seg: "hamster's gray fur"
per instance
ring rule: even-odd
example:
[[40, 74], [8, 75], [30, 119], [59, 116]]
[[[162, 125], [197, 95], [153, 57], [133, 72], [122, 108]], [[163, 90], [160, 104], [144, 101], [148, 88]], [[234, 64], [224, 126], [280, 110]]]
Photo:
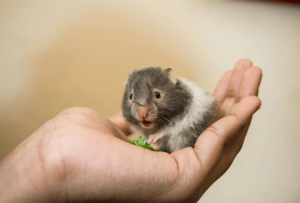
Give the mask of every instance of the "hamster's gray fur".
[[122, 111], [125, 118], [132, 126], [134, 131], [146, 138], [149, 142], [158, 141], [155, 143], [169, 153], [187, 147], [194, 147], [196, 140], [203, 131], [215, 121], [215, 112], [216, 102], [211, 95], [193, 83], [183, 78], [174, 79], [170, 75], [171, 68], [162, 70], [161, 68], [150, 67], [143, 69], [133, 71], [130, 75], [126, 87], [122, 103]]

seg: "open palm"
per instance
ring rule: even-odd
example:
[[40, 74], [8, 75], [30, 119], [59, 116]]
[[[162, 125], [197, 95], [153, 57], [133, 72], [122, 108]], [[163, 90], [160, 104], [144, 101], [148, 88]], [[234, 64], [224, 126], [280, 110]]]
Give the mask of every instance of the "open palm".
[[[207, 189], [227, 170], [242, 147], [253, 114], [259, 109], [261, 102], [257, 97], [262, 73], [260, 69], [252, 66], [251, 61], [243, 59], [237, 62], [233, 71], [229, 71], [222, 77], [213, 94], [220, 104], [219, 109], [220, 119], [203, 132], [197, 141], [194, 148], [189, 147], [170, 154], [163, 152], [154, 152], [128, 143], [127, 136], [131, 133], [128, 125], [121, 114], [116, 115], [108, 120], [99, 113], [87, 108], [76, 107], [64, 111], [46, 123], [16, 148], [0, 165], [0, 177], [4, 177], [0, 189], [6, 184], [23, 191], [19, 196], [10, 196], [9, 191], [1, 198], [6, 201], [13, 200], [22, 202], [35, 200], [88, 202], [93, 201], [154, 202], [197, 202]], [[29, 180], [19, 184], [12, 184], [10, 177], [15, 177], [14, 181], [21, 181], [20, 173]]]

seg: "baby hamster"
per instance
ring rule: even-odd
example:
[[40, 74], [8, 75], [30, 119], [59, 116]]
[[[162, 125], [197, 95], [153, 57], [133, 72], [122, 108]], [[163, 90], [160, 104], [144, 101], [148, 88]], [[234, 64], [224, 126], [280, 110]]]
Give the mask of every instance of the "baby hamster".
[[170, 153], [188, 147], [194, 147], [196, 140], [204, 130], [214, 122], [215, 118], [215, 112], [216, 102], [213, 97], [204, 90], [193, 83], [183, 78], [173, 78], [170, 73], [172, 68], [164, 69], [153, 67], [133, 71], [129, 76], [122, 102], [122, 109], [123, 115], [132, 126], [135, 132], [147, 139], [148, 143], [155, 143], [165, 151]]

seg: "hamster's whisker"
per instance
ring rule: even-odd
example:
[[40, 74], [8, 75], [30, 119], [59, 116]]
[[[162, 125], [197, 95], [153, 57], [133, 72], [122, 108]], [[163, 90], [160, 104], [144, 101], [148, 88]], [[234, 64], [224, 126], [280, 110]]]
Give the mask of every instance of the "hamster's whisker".
[[158, 118], [160, 118], [164, 123], [168, 123], [171, 121], [169, 119], [164, 116], [160, 114], [157, 114]]
[[159, 118], [166, 122], [170, 122], [170, 120], [165, 117], [161, 115], [159, 115]]

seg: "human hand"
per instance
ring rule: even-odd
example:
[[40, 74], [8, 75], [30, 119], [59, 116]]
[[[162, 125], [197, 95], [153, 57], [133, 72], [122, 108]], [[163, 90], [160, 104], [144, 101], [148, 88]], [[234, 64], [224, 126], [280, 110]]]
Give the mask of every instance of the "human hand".
[[261, 104], [257, 97], [262, 73], [260, 69], [252, 66], [251, 62], [247, 60], [241, 60], [236, 65], [234, 70], [226, 73], [220, 81], [214, 92], [215, 98], [220, 102], [219, 113], [221, 118], [200, 135], [194, 148], [189, 147], [170, 154], [163, 152], [154, 152], [128, 143], [127, 135], [131, 133], [129, 126], [121, 114], [113, 117], [109, 120], [97, 112], [86, 108], [73, 108], [65, 110], [54, 118], [47, 122], [23, 142], [9, 155], [0, 164], [0, 180], [1, 202], [76, 202], [118, 201], [129, 202], [197, 202], [204, 193], [229, 167], [241, 148], [251, 121], [252, 116], [259, 108]]

